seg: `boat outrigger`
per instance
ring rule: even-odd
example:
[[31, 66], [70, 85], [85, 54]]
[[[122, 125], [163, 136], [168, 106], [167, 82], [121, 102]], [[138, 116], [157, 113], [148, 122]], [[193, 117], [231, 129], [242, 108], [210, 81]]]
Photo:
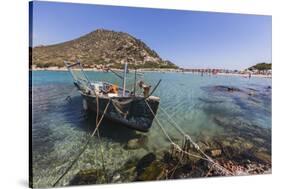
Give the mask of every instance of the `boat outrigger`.
[[[73, 79], [74, 84], [83, 98], [83, 108], [88, 111], [96, 113], [100, 115], [104, 113], [104, 118], [120, 123], [125, 126], [139, 131], [146, 132], [150, 129], [158, 108], [160, 100], [160, 98], [156, 96], [152, 96], [153, 93], [158, 86], [160, 84], [161, 80], [157, 83], [153, 90], [150, 93], [150, 86], [146, 85], [143, 81], [139, 81], [137, 85], [136, 78], [137, 73], [135, 69], [135, 74], [134, 89], [131, 91], [126, 88], [126, 79], [128, 71], [127, 64], [124, 64], [124, 72], [122, 76], [109, 68], [105, 68], [110, 71], [111, 71], [116, 75], [123, 80], [123, 86], [121, 87], [111, 83], [102, 81], [97, 81], [91, 82], [84, 71], [82, 66], [80, 62], [72, 63], [64, 62], [68, 70], [71, 74]], [[136, 94], [136, 88], [138, 87], [144, 92], [141, 94]]]

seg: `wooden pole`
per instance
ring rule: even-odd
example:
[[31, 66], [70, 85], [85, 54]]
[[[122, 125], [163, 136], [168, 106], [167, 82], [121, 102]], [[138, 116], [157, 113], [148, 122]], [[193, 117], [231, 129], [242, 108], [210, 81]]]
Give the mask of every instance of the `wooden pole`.
[[127, 63], [125, 63], [124, 71], [123, 84], [123, 96], [125, 96], [126, 88], [126, 81], [127, 67]]
[[137, 72], [135, 67], [135, 72], [134, 85], [134, 95], [135, 97], [136, 89], [136, 73], [137, 75], [136, 71]]

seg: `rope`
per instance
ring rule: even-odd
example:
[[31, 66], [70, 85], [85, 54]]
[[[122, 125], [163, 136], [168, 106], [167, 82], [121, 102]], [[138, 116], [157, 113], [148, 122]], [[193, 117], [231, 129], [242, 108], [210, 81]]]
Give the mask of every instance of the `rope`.
[[55, 187], [59, 182], [69, 171], [78, 160], [83, 153], [84, 153], [87, 148], [88, 145], [90, 141], [97, 131], [104, 116], [106, 112], [111, 101], [112, 100], [109, 100], [101, 117], [101, 118], [96, 126], [95, 130], [93, 131], [83, 148], [76, 158], [75, 158], [71, 164], [66, 170], [56, 181], [52, 186]]
[[181, 128], [172, 118], [166, 111], [164, 108], [160, 107], [160, 108], [167, 116], [167, 117], [175, 124], [171, 126], [173, 126], [185, 137], [193, 144], [195, 148], [199, 150], [200, 149], [199, 145], [195, 143], [189, 135], [184, 132]]
[[162, 126], [160, 122], [154, 113], [150, 106], [147, 102], [147, 100], [144, 100], [146, 104], [150, 110], [156, 120], [158, 125], [161, 129], [164, 134], [172, 144], [174, 143], [170, 137]]
[[121, 105], [122, 106], [129, 104], [134, 100], [131, 99], [124, 101], [119, 102], [118, 100], [112, 99], [112, 104], [117, 112], [123, 117], [126, 118], [128, 114], [128, 111], [124, 112], [121, 110], [119, 106]]
[[185, 133], [177, 124], [170, 116], [166, 111], [165, 109], [160, 106], [159, 106], [162, 111], [166, 114], [169, 119], [173, 121], [175, 125], [177, 130], [184, 135], [185, 135]]
[[207, 161], [211, 163], [212, 163], [212, 167], [214, 167], [214, 166], [219, 169], [226, 175], [233, 175], [231, 176], [235, 175], [230, 171], [219, 164], [217, 163], [207, 155], [200, 149], [199, 150], [206, 158], [196, 155], [190, 153], [181, 149], [181, 147], [176, 144], [175, 144], [178, 149], [179, 150], [183, 153], [187, 154], [188, 155], [202, 159]]
[[193, 154], [189, 152], [182, 150], [182, 148], [180, 146], [173, 142], [172, 145], [173, 145], [181, 152], [194, 157], [206, 160], [208, 161], [208, 159], [200, 156], [198, 155]]
[[95, 133], [99, 127], [101, 122], [102, 121], [107, 110], [111, 101], [112, 100], [109, 100], [102, 115], [96, 127], [91, 136], [91, 137], [95, 135]]
[[[102, 165], [103, 171], [105, 176], [106, 175], [107, 175], [106, 171], [104, 170], [106, 170], [104, 160], [103, 147], [102, 149], [101, 141], [100, 137], [99, 130], [97, 130], [97, 134], [100, 148], [101, 153]], [[107, 179], [107, 176], [106, 177]]]
[[72, 97], [71, 99], [72, 93], [76, 90], [76, 86], [75, 88], [74, 86], [69, 94], [64, 100], [68, 101], [70, 104], [72, 101]]
[[[97, 134], [100, 148], [102, 161], [102, 166], [105, 176], [106, 174], [104, 160], [103, 147], [102, 149], [101, 141], [98, 128], [96, 126], [97, 132]], [[99, 123], [99, 99], [97, 94], [96, 97], [96, 112], [97, 110], [96, 117], [96, 125], [100, 124]], [[108, 107], [107, 105], [106, 110]], [[103, 116], [101, 119], [102, 121]], [[109, 104], [110, 103], [106, 104], [109, 105]]]
[[[222, 170], [223, 168], [223, 171], [228, 172], [226, 173], [232, 175], [234, 174], [222, 166], [215, 162], [214, 161], [214, 160], [205, 153], [202, 150], [199, 146], [199, 145], [194, 142], [190, 136], [183, 131], [180, 127], [172, 118], [166, 111], [166, 110], [161, 107], [160, 108], [174, 124], [175, 125], [171, 125], [173, 126], [190, 141], [197, 150], [207, 158], [204, 158], [204, 159], [209, 161], [215, 165], [217, 165], [218, 168]], [[186, 151], [181, 150], [184, 152]], [[179, 145], [178, 147], [180, 148]], [[187, 151], [186, 153], [188, 153]], [[193, 154], [192, 156], [194, 156]]]
[[160, 109], [164, 110], [163, 112], [167, 115], [169, 119], [173, 121], [174, 124], [172, 124], [176, 129], [188, 139], [199, 152], [205, 156], [206, 157], [204, 157], [190, 153], [184, 150], [178, 145], [172, 141], [172, 140], [167, 133], [154, 113], [151, 108], [149, 104], [148, 105], [147, 100], [145, 100], [146, 104], [150, 110], [157, 122], [157, 125], [160, 127], [164, 134], [169, 140], [173, 146], [174, 146], [181, 152], [191, 156], [205, 160], [213, 164], [212, 166], [216, 166], [219, 169], [226, 175], [233, 175], [233, 173], [217, 163], [210, 157], [205, 153], [202, 151], [198, 144], [195, 143], [188, 134], [185, 133], [178, 125], [169, 115], [164, 109], [160, 107]]
[[96, 96], [96, 126], [98, 124], [99, 112], [99, 99], [97, 94]]

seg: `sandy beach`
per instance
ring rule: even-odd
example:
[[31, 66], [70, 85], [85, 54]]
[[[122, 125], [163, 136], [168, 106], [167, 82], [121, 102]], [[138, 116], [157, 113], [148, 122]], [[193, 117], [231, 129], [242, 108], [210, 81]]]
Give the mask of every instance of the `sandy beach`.
[[[165, 72], [163, 73], [170, 72], [186, 73], [191, 74], [202, 74], [198, 72], [193, 73], [191, 72], [183, 72], [179, 69], [156, 69], [144, 68], [142, 69], [138, 69], [138, 72]], [[60, 67], [50, 67], [46, 68], [32, 68], [31, 71], [68, 71], [67, 68], [63, 67], [59, 68]], [[249, 76], [248, 74], [234, 73], [218, 73], [215, 75], [211, 75], [214, 76], [235, 76], [240, 77], [249, 78]], [[251, 77], [267, 78], [271, 79], [272, 77], [272, 75], [256, 74], [252, 74]], [[84, 71], [105, 72], [103, 71], [105, 70], [93, 68], [83, 68]], [[114, 71], [122, 71], [124, 70], [118, 69], [111, 69]], [[209, 75], [208, 73], [204, 73], [203, 77], [204, 76], [208, 76]], [[129, 69], [130, 71], [134, 71], [133, 69]]]
[[[249, 78], [249, 75], [247, 74], [231, 73], [219, 73], [216, 75], [229, 76], [235, 76]], [[251, 77], [255, 77], [266, 78], [272, 78], [272, 75], [268, 75], [256, 74], [252, 74]]]

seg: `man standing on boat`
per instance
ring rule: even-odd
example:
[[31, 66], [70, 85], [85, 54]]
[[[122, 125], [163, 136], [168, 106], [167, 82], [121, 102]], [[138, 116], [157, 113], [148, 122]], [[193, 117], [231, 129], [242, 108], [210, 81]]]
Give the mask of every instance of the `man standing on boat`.
[[149, 85], [147, 85], [142, 81], [139, 82], [139, 87], [143, 89], [144, 98], [145, 96], [146, 98], [149, 94], [149, 93], [151, 86]]
[[116, 85], [109, 85], [106, 91], [105, 90], [106, 95], [107, 93], [111, 93], [118, 94], [118, 86]]

